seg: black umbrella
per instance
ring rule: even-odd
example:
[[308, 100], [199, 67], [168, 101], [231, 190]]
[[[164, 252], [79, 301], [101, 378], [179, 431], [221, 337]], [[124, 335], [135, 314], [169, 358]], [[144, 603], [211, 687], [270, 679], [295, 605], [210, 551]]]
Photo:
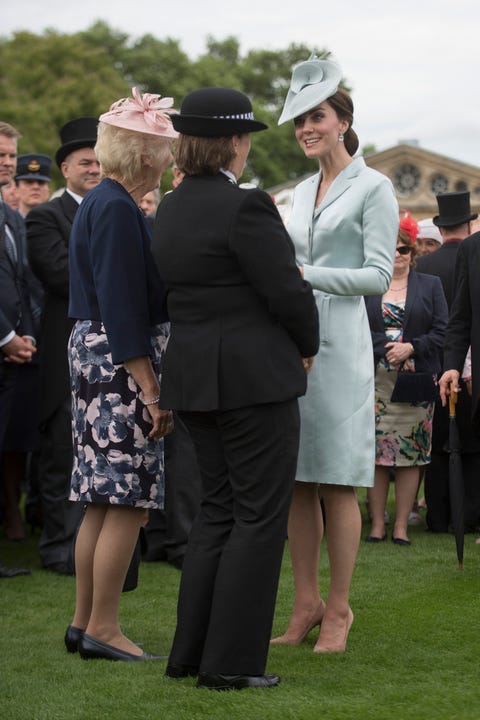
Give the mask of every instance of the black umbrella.
[[449, 489], [451, 513], [453, 528], [455, 536], [457, 555], [460, 570], [463, 570], [464, 537], [464, 484], [462, 468], [462, 463], [460, 451], [460, 440], [456, 417], [456, 411], [455, 407], [457, 400], [457, 394], [452, 388], [452, 383], [450, 387], [449, 404], [449, 431], [447, 451], [450, 453], [449, 462]]

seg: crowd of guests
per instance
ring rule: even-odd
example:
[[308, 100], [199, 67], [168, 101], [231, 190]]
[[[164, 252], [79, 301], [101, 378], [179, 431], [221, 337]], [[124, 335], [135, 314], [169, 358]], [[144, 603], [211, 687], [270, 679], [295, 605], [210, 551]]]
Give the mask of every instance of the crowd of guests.
[[[351, 96], [339, 87], [342, 71], [336, 63], [313, 56], [295, 67], [279, 124], [290, 121], [300, 150], [319, 164], [319, 171], [298, 186], [286, 228], [268, 192], [238, 186], [251, 148], [250, 135], [268, 128], [255, 118], [249, 98], [229, 88], [202, 88], [187, 94], [176, 113], [169, 98], [133, 91], [97, 118], [75, 118], [62, 127], [55, 160], [65, 180], [65, 191], [48, 201], [51, 159], [43, 154], [17, 155], [18, 130], [0, 122], [0, 441], [5, 535], [14, 542], [25, 536], [19, 508], [20, 492], [28, 476], [30, 517], [41, 526], [39, 552], [43, 568], [76, 578], [76, 605], [64, 639], [67, 650], [84, 658], [150, 662], [164, 657], [145, 651], [122, 633], [119, 617], [121, 592], [136, 586], [140, 537], [147, 560], [165, 560], [182, 569], [175, 634], [165, 673], [174, 680], [195, 675], [198, 687], [218, 690], [277, 686], [281, 678], [265, 672], [269, 644], [299, 645], [313, 628], [319, 628], [314, 653], [344, 653], [355, 616], [348, 599], [362, 531], [356, 488], [367, 487], [371, 528], [365, 539], [372, 544], [386, 541], [386, 502], [391, 482], [395, 487], [395, 517], [390, 540], [397, 546], [409, 546], [408, 526], [423, 477], [429, 531], [448, 532], [450, 525], [446, 400], [451, 389], [459, 392], [459, 419], [465, 475], [466, 525], [473, 530], [480, 524], [478, 344], [477, 295], [478, 234], [473, 236], [469, 192], [440, 194], [438, 216], [418, 222], [398, 208], [391, 182], [358, 157]], [[289, 538], [295, 595], [289, 625], [281, 636], [270, 638], [285, 537]], [[331, 572], [328, 596], [319, 591], [318, 566], [324, 537]], [[173, 190], [159, 200], [160, 177], [175, 160]], [[29, 573], [28, 569], [0, 566], [2, 578]]]

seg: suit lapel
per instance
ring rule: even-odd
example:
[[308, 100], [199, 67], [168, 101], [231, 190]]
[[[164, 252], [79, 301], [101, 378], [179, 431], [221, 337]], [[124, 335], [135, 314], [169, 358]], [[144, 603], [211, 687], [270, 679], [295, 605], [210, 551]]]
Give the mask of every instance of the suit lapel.
[[363, 158], [357, 158], [356, 160], [352, 160], [337, 176], [328, 190], [320, 205], [316, 208], [316, 212], [321, 212], [338, 199], [351, 185], [353, 180], [364, 166]]
[[406, 300], [405, 308], [404, 329], [404, 336], [405, 334], [405, 328], [407, 327], [410, 313], [411, 309], [415, 304], [417, 297], [419, 285], [418, 284], [418, 278], [415, 272], [411, 270], [409, 274], [408, 282], [408, 286]]
[[60, 202], [64, 213], [68, 221], [73, 225], [74, 217], [80, 205], [76, 201], [66, 190], [60, 198]]

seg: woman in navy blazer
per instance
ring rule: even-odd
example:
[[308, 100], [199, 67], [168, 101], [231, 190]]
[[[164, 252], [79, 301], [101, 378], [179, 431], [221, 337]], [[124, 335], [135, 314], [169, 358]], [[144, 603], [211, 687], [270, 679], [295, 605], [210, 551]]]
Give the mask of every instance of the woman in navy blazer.
[[[436, 375], [441, 369], [440, 358], [448, 316], [448, 309], [440, 279], [434, 276], [418, 273], [413, 270], [415, 253], [416, 222], [401, 220], [392, 279], [389, 289], [383, 296], [370, 296], [365, 298], [372, 337], [376, 374], [375, 381], [376, 455], [375, 486], [368, 491], [372, 528], [366, 542], [376, 543], [386, 539], [384, 520], [391, 468], [395, 469], [396, 516], [391, 540], [398, 545], [410, 545], [407, 533], [408, 517], [413, 505], [419, 482], [419, 467], [430, 462], [432, 424]], [[406, 381], [407, 389], [400, 389], [400, 381]]]
[[141, 97], [134, 87], [133, 97], [116, 102], [100, 119], [96, 152], [104, 179], [85, 196], [73, 222], [69, 248], [70, 270], [69, 316], [75, 320], [68, 347], [72, 390], [73, 463], [70, 499], [88, 504], [77, 538], [75, 552], [76, 580], [76, 602], [74, 616], [65, 636], [67, 651], [79, 651], [83, 658], [137, 661], [158, 658], [142, 651], [122, 633], [119, 623], [119, 600], [129, 564], [147, 509], [164, 507], [163, 438], [172, 428], [171, 413], [159, 408], [159, 382], [161, 358], [168, 334], [164, 289], [150, 250], [150, 231], [138, 204], [143, 194], [159, 185], [161, 174], [172, 161], [171, 139], [177, 136], [166, 111], [173, 100], [147, 94]]

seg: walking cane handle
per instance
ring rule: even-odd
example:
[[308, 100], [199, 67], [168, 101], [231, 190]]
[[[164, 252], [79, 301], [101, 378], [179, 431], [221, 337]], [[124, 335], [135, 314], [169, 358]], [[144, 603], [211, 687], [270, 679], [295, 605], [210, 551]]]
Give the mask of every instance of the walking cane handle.
[[456, 413], [455, 406], [457, 402], [457, 393], [453, 388], [453, 382], [450, 383], [449, 404], [449, 413], [450, 417], [455, 417]]

